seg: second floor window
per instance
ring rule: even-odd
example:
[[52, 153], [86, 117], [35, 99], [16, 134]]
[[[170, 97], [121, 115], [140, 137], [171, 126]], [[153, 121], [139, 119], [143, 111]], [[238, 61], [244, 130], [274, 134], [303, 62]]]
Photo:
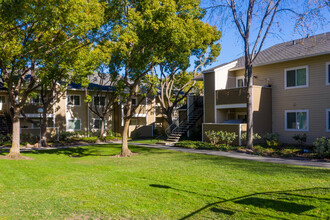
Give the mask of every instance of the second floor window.
[[137, 104], [137, 98], [132, 98], [132, 106], [136, 106]]
[[67, 98], [67, 104], [70, 106], [79, 106], [80, 104], [80, 96], [76, 95], [69, 95]]
[[94, 105], [100, 106], [104, 106], [105, 104], [105, 97], [103, 96], [94, 96], [93, 102], [94, 100]]
[[308, 85], [308, 71], [307, 67], [296, 67], [298, 68], [286, 69], [285, 72], [285, 88], [292, 88], [307, 87]]
[[241, 88], [244, 87], [244, 78], [237, 78], [236, 81], [236, 86], [237, 88]]

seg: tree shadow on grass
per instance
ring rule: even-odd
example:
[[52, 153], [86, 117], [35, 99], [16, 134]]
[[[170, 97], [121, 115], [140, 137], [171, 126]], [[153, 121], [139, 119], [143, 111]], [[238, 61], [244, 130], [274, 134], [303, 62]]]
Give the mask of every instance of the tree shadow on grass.
[[[304, 192], [312, 190], [325, 190], [329, 192], [330, 188], [314, 187], [316, 188], [310, 188], [293, 190], [281, 191], [276, 191], [256, 193], [250, 194], [244, 196], [236, 197], [231, 199], [227, 199], [208, 204], [193, 212], [180, 219], [187, 219], [209, 208], [213, 211], [214, 206], [229, 202], [233, 202], [237, 204], [246, 205], [251, 205], [259, 208], [272, 209], [277, 212], [293, 213], [297, 215], [310, 210], [311, 210], [317, 207], [310, 205], [299, 204], [295, 202], [289, 201], [285, 201], [278, 199], [274, 199], [260, 198], [256, 196], [270, 196], [274, 197], [276, 195], [281, 195], [283, 194], [287, 196], [298, 197], [300, 202], [304, 199], [309, 199], [302, 195], [296, 194], [290, 194], [293, 192]], [[315, 199], [328, 203], [330, 199], [326, 198], [314, 198]], [[312, 217], [318, 217], [311, 215], [306, 215]], [[314, 197], [310, 197], [308, 198], [312, 198]]]
[[[209, 210], [215, 213], [222, 214], [229, 216], [234, 215], [236, 211], [214, 207], [223, 203], [232, 202], [238, 204], [247, 206], [251, 205], [258, 208], [265, 209], [271, 209], [278, 212], [292, 213], [298, 215], [310, 210], [317, 208], [315, 206], [296, 203], [291, 200], [298, 201], [307, 200], [314, 199], [328, 203], [330, 199], [326, 198], [320, 198], [311, 196], [303, 195], [298, 194], [298, 192], [319, 191], [325, 190], [329, 192], [330, 188], [323, 188], [319, 187], [293, 190], [264, 192], [248, 194], [248, 195], [237, 197], [230, 199], [225, 199], [220, 197], [207, 195], [194, 192], [186, 190], [174, 188], [170, 186], [166, 185], [155, 184], [151, 184], [148, 186], [162, 189], [178, 191], [199, 195], [200, 196], [213, 197], [221, 200], [218, 202], [210, 203], [199, 209], [185, 216], [180, 219], [187, 219], [205, 210]], [[266, 216], [274, 218], [274, 216], [267, 215], [263, 214], [263, 216]], [[252, 213], [250, 210], [250, 214], [261, 214], [259, 213]], [[308, 215], [315, 218], [316, 216]], [[295, 200], [295, 198], [299, 198], [299, 200]], [[283, 196], [278, 198], [273, 197]], [[265, 198], [259, 198], [261, 197], [267, 197]]]
[[[50, 149], [49, 150], [45, 149], [37, 150], [25, 151], [24, 153], [32, 154], [36, 154], [40, 155], [44, 154], [65, 155], [74, 158], [78, 158], [90, 156], [112, 156], [116, 155], [120, 153], [121, 147], [120, 145], [112, 144], [110, 145], [95, 145], [72, 147], [68, 148]], [[140, 154], [149, 153], [166, 153], [164, 152], [157, 152], [158, 149], [147, 148], [136, 146], [132, 146], [131, 149], [132, 151]], [[8, 153], [9, 152], [3, 151], [5, 152], [0, 152], [0, 155], [4, 155]], [[165, 152], [168, 153], [172, 153], [170, 152]]]

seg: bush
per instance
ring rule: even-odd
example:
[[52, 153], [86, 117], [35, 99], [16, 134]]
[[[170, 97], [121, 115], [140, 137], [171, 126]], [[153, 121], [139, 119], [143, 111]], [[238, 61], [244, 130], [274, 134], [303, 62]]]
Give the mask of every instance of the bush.
[[210, 140], [211, 144], [216, 145], [221, 143], [225, 143], [226, 147], [227, 147], [236, 139], [238, 135], [235, 134], [235, 132], [220, 131], [216, 132], [212, 130], [210, 131], [205, 132], [205, 134], [208, 138]]
[[3, 145], [5, 141], [9, 140], [8, 139], [8, 136], [1, 134], [0, 135], [0, 145]]
[[298, 142], [299, 145], [304, 145], [306, 143], [307, 139], [307, 135], [305, 134], [301, 135], [299, 134], [295, 134], [293, 137], [294, 140]]
[[218, 132], [213, 131], [215, 130], [209, 130], [211, 131], [206, 131], [205, 134], [211, 143], [211, 144], [216, 145], [219, 141]]
[[323, 157], [330, 157], [330, 138], [322, 137], [321, 138], [317, 138], [313, 144], [314, 148], [314, 152], [318, 154], [318, 156]]
[[263, 137], [263, 138], [265, 141], [268, 147], [276, 147], [280, 145], [278, 141], [279, 137], [279, 134], [277, 133], [266, 133]]
[[121, 134], [113, 131], [111, 130], [110, 129], [107, 133], [107, 136], [117, 137], [121, 137]]
[[286, 148], [288, 149], [282, 149], [280, 152], [281, 156], [285, 157], [289, 157], [296, 156], [299, 151], [300, 153], [300, 149], [290, 149]]
[[23, 133], [25, 134], [21, 134], [21, 140], [22, 144], [23, 142], [31, 144], [34, 144], [40, 141], [40, 137], [32, 134], [30, 133]]
[[[253, 136], [253, 140], [257, 140], [261, 139], [261, 137], [258, 133], [254, 133]], [[241, 139], [244, 141], [246, 141], [247, 137], [247, 133], [245, 131], [243, 134], [242, 132]]]
[[59, 140], [61, 141], [65, 141], [70, 140], [68, 139], [74, 136], [74, 132], [68, 132], [64, 131], [66, 132], [61, 132], [59, 135]]
[[82, 141], [84, 141], [90, 143], [96, 143], [98, 139], [98, 137], [83, 137], [79, 139]]

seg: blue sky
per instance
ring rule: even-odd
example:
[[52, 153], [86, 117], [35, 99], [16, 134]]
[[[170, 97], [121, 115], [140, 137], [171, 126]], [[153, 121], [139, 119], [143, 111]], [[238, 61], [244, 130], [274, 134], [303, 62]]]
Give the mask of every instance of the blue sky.
[[[215, 62], [211, 65], [203, 69], [206, 69], [231, 61], [243, 55], [244, 55], [243, 48], [243, 42], [241, 37], [238, 32], [237, 28], [234, 24], [229, 21], [225, 24], [220, 24], [219, 20], [222, 19], [218, 16], [213, 14], [212, 18], [208, 13], [204, 21], [212, 25], [216, 25], [221, 32], [222, 32], [222, 36], [220, 41], [222, 49], [221, 50], [220, 55]], [[278, 25], [274, 25], [266, 39], [262, 49], [265, 49], [276, 44], [284, 42], [302, 38], [307, 36], [307, 33], [300, 34], [296, 32], [294, 28], [295, 24], [294, 20], [291, 15], [287, 14], [283, 14], [277, 19]], [[310, 26], [311, 31], [310, 34], [314, 35], [327, 32], [330, 32], [330, 24], [329, 26], [330, 14], [329, 9], [326, 9], [323, 11], [325, 20], [324, 25], [317, 25], [320, 24], [316, 22]], [[251, 33], [252, 35], [257, 31], [257, 27], [253, 28]]]

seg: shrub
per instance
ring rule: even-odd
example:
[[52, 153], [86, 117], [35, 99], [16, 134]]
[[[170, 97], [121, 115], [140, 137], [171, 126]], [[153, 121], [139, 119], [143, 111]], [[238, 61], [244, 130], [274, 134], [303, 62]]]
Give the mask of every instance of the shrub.
[[279, 146], [279, 141], [278, 143], [279, 135], [278, 133], [266, 133], [263, 137], [263, 138], [265, 141], [268, 147], [275, 147]]
[[216, 145], [220, 143], [225, 143], [225, 144], [227, 147], [236, 139], [238, 135], [235, 134], [235, 132], [220, 131], [216, 132], [212, 130], [210, 131], [205, 132], [205, 134], [208, 138], [210, 140], [211, 144]]
[[209, 130], [211, 131], [206, 131], [205, 134], [211, 143], [211, 144], [216, 145], [219, 141], [218, 132], [213, 131], [215, 130]]
[[83, 137], [79, 139], [82, 141], [84, 141], [90, 143], [96, 143], [96, 142], [98, 139], [98, 137]]
[[59, 135], [59, 140], [62, 141], [67, 141], [69, 138], [74, 136], [74, 133], [72, 132], [68, 132], [64, 131], [66, 132], [61, 132]]
[[289, 157], [296, 156], [296, 154], [301, 150], [299, 149], [290, 149], [286, 148], [288, 149], [282, 149], [280, 152], [281, 156], [285, 157]]
[[7, 142], [8, 136], [1, 134], [0, 135], [0, 142], [1, 146], [6, 140]]
[[220, 131], [218, 132], [219, 140], [222, 142], [224, 142], [226, 147], [230, 147], [228, 146], [233, 143], [233, 142], [237, 137], [238, 135], [235, 134], [235, 132]]
[[[261, 137], [258, 133], [254, 133], [253, 136], [253, 140], [257, 140], [261, 139]], [[243, 134], [242, 132], [241, 139], [244, 141], [246, 141], [247, 137], [247, 133], [245, 131]]]
[[113, 131], [111, 130], [110, 129], [107, 133], [107, 136], [117, 137], [121, 137], [121, 134]]
[[34, 144], [38, 142], [39, 142], [40, 138], [39, 136], [34, 135], [30, 133], [23, 133], [25, 134], [21, 134], [21, 140], [22, 144], [24, 142], [31, 144]]
[[306, 143], [307, 139], [307, 135], [305, 134], [301, 135], [299, 134], [295, 134], [293, 137], [294, 140], [298, 142], [299, 145], [304, 145]]
[[329, 157], [330, 155], [330, 138], [322, 137], [321, 138], [317, 138], [313, 144], [314, 148], [314, 152], [318, 154], [319, 156], [324, 157]]

